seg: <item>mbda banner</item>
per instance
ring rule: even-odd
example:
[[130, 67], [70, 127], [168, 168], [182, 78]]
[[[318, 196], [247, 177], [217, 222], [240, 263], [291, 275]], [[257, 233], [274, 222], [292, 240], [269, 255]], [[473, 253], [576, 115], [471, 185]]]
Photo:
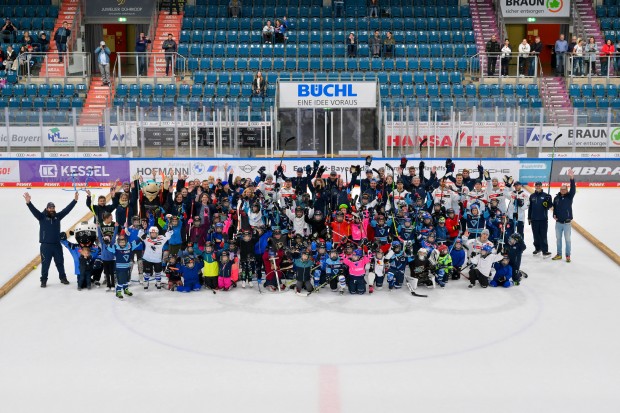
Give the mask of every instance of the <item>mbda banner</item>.
[[551, 179], [554, 184], [559, 183], [567, 183], [569, 180], [568, 173], [571, 169], [574, 174], [577, 186], [606, 187], [620, 187], [620, 159], [600, 159], [594, 160], [568, 159], [566, 160], [554, 160]]
[[500, 0], [500, 5], [504, 18], [521, 17], [552, 18], [567, 18], [570, 14], [570, 0]]
[[375, 82], [281, 82], [279, 88], [280, 108], [376, 108], [377, 100], [377, 90]]

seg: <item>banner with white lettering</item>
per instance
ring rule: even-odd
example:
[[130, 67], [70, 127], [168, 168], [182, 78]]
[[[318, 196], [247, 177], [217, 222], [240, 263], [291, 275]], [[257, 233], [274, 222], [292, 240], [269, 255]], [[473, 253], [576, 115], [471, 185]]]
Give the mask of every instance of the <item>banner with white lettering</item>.
[[450, 147], [454, 146], [469, 147], [473, 146], [480, 147], [504, 147], [508, 141], [508, 146], [512, 146], [513, 133], [515, 129], [515, 124], [492, 124], [484, 123], [476, 124], [475, 129], [471, 123], [462, 123], [459, 128], [455, 125], [445, 122], [438, 123], [436, 127], [427, 123], [418, 123], [416, 128], [412, 122], [408, 125], [404, 122], [388, 122], [384, 123], [388, 147], [418, 147], [420, 143], [426, 139], [425, 147]]
[[279, 107], [284, 109], [287, 108], [376, 108], [377, 102], [377, 86], [376, 82], [279, 82]]
[[546, 18], [567, 18], [570, 14], [570, 0], [500, 0], [500, 5], [504, 18], [523, 17]]
[[[73, 126], [52, 126], [47, 126], [42, 129], [38, 126], [11, 127], [9, 128], [11, 148], [21, 148], [25, 147], [36, 148], [40, 148], [41, 144], [41, 136], [43, 139], [43, 144], [44, 148], [53, 150], [59, 147], [71, 147], [75, 146], [75, 141], [77, 137], [77, 147], [98, 147], [105, 146], [105, 140], [99, 135], [103, 133], [98, 126], [77, 126], [74, 130]], [[124, 127], [112, 126], [110, 129], [111, 146], [137, 146], [136, 127]], [[7, 147], [7, 141], [6, 128], [0, 128], [0, 147]]]
[[521, 129], [519, 138], [520, 146], [522, 146], [525, 138], [527, 147], [537, 147], [541, 146], [547, 148], [553, 147], [553, 142], [560, 134], [562, 135], [556, 144], [556, 147], [592, 147], [609, 147], [616, 150], [620, 148], [620, 127], [612, 127], [608, 137], [608, 131], [606, 127], [578, 127], [574, 129], [571, 127], [543, 127], [542, 130], [538, 127], [529, 127]]

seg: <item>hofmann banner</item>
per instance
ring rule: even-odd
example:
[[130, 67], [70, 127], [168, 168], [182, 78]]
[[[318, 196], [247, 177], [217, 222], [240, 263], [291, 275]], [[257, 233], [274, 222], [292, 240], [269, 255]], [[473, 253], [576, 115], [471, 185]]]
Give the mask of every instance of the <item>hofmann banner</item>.
[[570, 14], [570, 0], [500, 0], [501, 9], [504, 17], [507, 18], [531, 17], [540, 18], [568, 18]]
[[375, 82], [281, 82], [279, 85], [279, 108], [376, 108], [377, 102], [377, 88]]

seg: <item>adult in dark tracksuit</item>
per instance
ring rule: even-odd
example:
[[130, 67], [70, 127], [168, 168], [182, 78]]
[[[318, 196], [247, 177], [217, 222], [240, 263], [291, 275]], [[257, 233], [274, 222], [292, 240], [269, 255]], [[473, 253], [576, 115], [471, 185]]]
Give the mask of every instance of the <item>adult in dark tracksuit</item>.
[[533, 254], [537, 255], [542, 251], [544, 259], [551, 256], [551, 254], [548, 250], [547, 233], [548, 229], [548, 211], [552, 206], [552, 200], [551, 196], [543, 191], [541, 182], [535, 182], [535, 192], [530, 196], [529, 201], [528, 214], [527, 216], [529, 225], [532, 226], [532, 231], [534, 239], [534, 250]]
[[60, 239], [60, 233], [61, 231], [60, 222], [75, 206], [79, 197], [79, 192], [76, 191], [74, 200], [68, 206], [58, 213], [55, 212], [55, 205], [51, 202], [48, 203], [46, 209], [39, 211], [32, 205], [30, 194], [26, 192], [24, 196], [27, 206], [31, 212], [39, 222], [40, 228], [39, 236], [41, 260], [41, 287], [46, 288], [49, 268], [53, 258], [59, 274], [60, 281], [64, 284], [69, 284], [64, 268], [64, 262], [63, 251]]
[[576, 189], [573, 170], [569, 170], [568, 174], [570, 178], [570, 192], [566, 184], [562, 184], [560, 191], [555, 197], [553, 201], [553, 216], [556, 221], [556, 231], [557, 253], [553, 260], [562, 260], [562, 236], [565, 240], [565, 253], [567, 262], [571, 262], [571, 223], [573, 218], [572, 207], [573, 200], [576, 193]]

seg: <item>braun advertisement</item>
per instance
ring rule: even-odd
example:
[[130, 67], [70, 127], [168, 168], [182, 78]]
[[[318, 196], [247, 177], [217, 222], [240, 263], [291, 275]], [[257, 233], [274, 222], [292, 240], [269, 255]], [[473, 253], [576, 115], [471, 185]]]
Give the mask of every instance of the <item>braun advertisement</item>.
[[281, 82], [279, 88], [279, 94], [280, 108], [284, 109], [297, 108], [376, 108], [377, 104], [377, 87], [375, 82]]
[[570, 14], [570, 0], [500, 0], [500, 2], [502, 13], [505, 18], [528, 18], [532, 17], [537, 18], [568, 18]]

